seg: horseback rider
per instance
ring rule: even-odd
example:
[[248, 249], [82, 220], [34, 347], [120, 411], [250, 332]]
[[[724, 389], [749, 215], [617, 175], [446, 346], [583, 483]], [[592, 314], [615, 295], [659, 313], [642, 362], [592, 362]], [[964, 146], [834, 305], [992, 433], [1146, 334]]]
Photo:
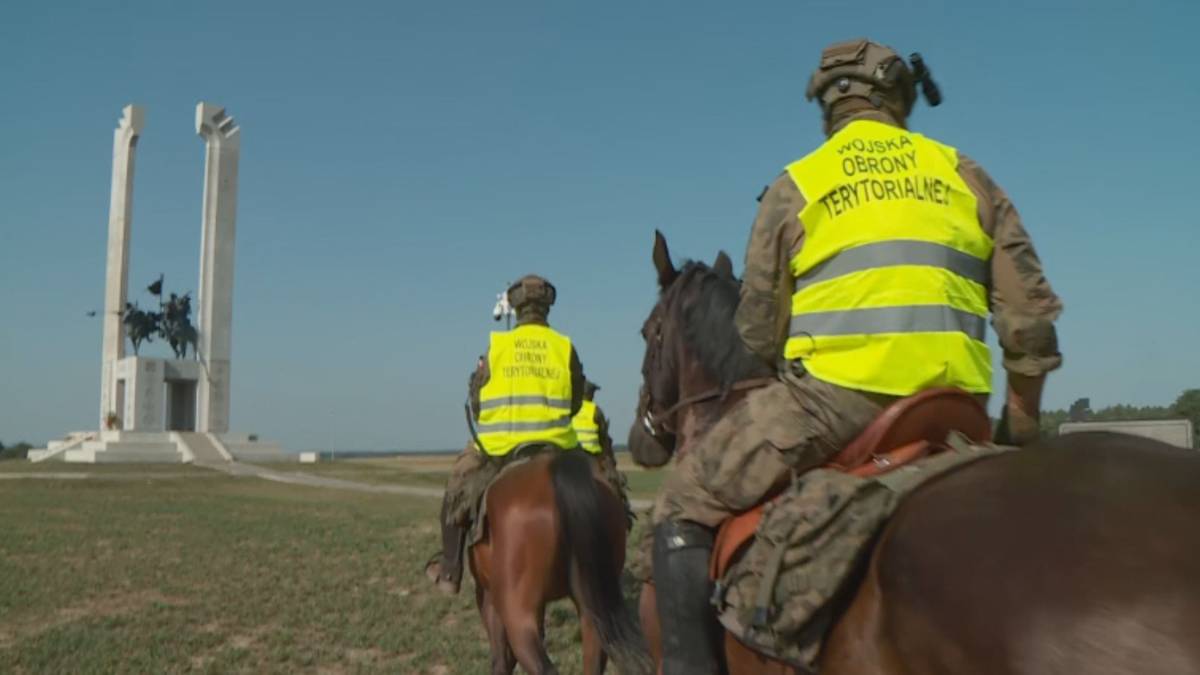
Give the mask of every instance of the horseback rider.
[[168, 299], [164, 304], [164, 317], [170, 324], [178, 321], [180, 314], [179, 297], [174, 293], [170, 293]]
[[595, 392], [601, 388], [590, 380], [586, 380], [584, 387], [583, 400], [579, 411], [572, 420], [572, 424], [581, 447], [595, 454], [599, 454], [603, 451], [604, 439], [607, 434], [607, 421], [594, 401]]
[[[426, 565], [426, 575], [445, 593], [457, 593], [461, 583], [463, 548], [474, 510], [488, 485], [523, 446], [552, 446], [566, 450], [580, 447], [571, 420], [582, 408], [585, 380], [582, 366], [571, 340], [548, 326], [547, 316], [556, 298], [556, 288], [542, 277], [527, 274], [507, 289], [507, 299], [517, 315], [516, 328], [507, 332], [492, 332], [487, 355], [480, 358], [469, 382], [469, 403], [476, 437], [456, 459], [446, 486], [441, 515], [443, 549]], [[618, 482], [611, 487], [621, 492]]]
[[195, 328], [190, 321], [190, 294], [186, 293], [181, 296], [171, 292], [169, 297], [163, 304], [163, 313], [159, 315], [155, 325], [158, 332], [169, 343], [177, 358], [186, 358], [188, 343], [195, 347], [197, 337]]
[[1046, 279], [1030, 239], [1008, 197], [977, 164], [954, 149], [906, 129], [919, 84], [933, 106], [941, 98], [917, 55], [912, 68], [892, 49], [863, 39], [829, 45], [807, 87], [806, 98], [820, 102], [827, 142], [788, 167], [764, 193], [751, 233], [736, 323], [745, 345], [766, 361], [779, 364], [779, 380], [751, 392], [703, 436], [666, 479], [655, 507], [653, 563], [663, 641], [665, 675], [718, 673], [720, 636], [711, 605], [708, 569], [714, 529], [729, 516], [752, 508], [788, 483], [794, 475], [819, 466], [860, 433], [888, 404], [929, 387], [954, 386], [985, 398], [991, 389], [991, 359], [984, 335], [988, 311], [1002, 347], [1008, 387], [996, 441], [1023, 445], [1037, 438], [1044, 375], [1061, 364], [1054, 323], [1063, 306]]
[[143, 341], [152, 342], [154, 333], [158, 330], [161, 318], [159, 314], [142, 310], [132, 303], [126, 302], [122, 317], [122, 321], [127, 335], [131, 342], [135, 355], [139, 353], [140, 345]]
[[619, 487], [618, 491], [621, 497], [627, 514], [632, 522], [632, 511], [628, 502], [626, 480], [617, 468], [612, 440], [609, 434], [609, 423], [601, 408], [594, 401], [595, 394], [601, 387], [588, 379], [585, 384], [583, 400], [579, 411], [571, 421], [581, 448], [590, 453], [598, 456], [605, 480], [611, 485]]

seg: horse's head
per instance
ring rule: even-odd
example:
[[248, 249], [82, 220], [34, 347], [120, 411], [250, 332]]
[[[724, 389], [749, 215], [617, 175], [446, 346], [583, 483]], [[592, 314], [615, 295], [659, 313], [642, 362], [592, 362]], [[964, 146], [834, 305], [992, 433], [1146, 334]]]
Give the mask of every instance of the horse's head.
[[729, 257], [721, 251], [712, 266], [691, 260], [678, 269], [672, 262], [665, 238], [657, 230], [652, 257], [657, 274], [659, 290], [658, 300], [641, 329], [646, 347], [642, 367], [643, 379], [635, 422], [630, 432], [629, 447], [635, 461], [646, 466], [662, 466], [674, 452], [682, 430], [680, 418], [687, 406], [717, 398], [715, 394], [727, 391], [735, 382], [750, 377], [770, 374], [770, 368], [753, 356], [742, 343], [733, 324], [733, 315], [737, 307], [740, 284], [734, 275]]

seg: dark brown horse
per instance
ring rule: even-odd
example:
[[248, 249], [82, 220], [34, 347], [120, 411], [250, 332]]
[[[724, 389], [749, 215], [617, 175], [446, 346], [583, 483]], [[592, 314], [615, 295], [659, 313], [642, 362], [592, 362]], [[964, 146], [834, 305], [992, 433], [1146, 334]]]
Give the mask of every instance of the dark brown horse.
[[528, 674], [557, 673], [544, 648], [544, 611], [548, 602], [570, 596], [580, 614], [585, 674], [600, 675], [610, 656], [624, 675], [652, 671], [651, 663], [620, 589], [620, 572], [624, 563], [626, 520], [622, 502], [600, 478], [594, 460], [581, 451], [558, 451], [538, 456], [505, 472], [487, 492], [487, 536], [470, 550], [470, 568], [476, 580], [476, 601], [490, 640], [493, 675], [511, 673], [518, 662]]
[[[1200, 457], [1195, 453], [1146, 439], [1117, 434], [1091, 433], [1059, 437], [1021, 451], [982, 460], [931, 480], [907, 498], [882, 531], [859, 575], [850, 581], [825, 640], [819, 665], [821, 675], [988, 675], [1200, 673]], [[681, 452], [741, 394], [735, 390], [725, 399], [704, 393], [759, 374], [762, 368], [749, 362], [731, 321], [738, 285], [722, 257], [713, 269], [693, 261], [677, 271], [659, 234], [654, 253], [661, 296], [644, 327], [647, 343], [639, 420], [631, 433], [630, 448], [637, 460], [660, 465], [675, 452]], [[726, 661], [731, 674], [803, 672], [769, 662], [726, 634]], [[640, 613], [654, 653], [658, 656], [653, 586], [644, 588]]]

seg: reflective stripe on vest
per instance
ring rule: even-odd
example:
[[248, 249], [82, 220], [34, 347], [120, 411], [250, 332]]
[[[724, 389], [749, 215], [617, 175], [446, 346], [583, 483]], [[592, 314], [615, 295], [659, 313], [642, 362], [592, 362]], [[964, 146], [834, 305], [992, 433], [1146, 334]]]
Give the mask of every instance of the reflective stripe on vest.
[[595, 454], [600, 454], [602, 450], [600, 439], [600, 428], [595, 419], [597, 410], [596, 405], [593, 401], [584, 400], [578, 413], [573, 419], [573, 426], [580, 445], [585, 451]]
[[480, 391], [480, 411], [476, 431], [485, 452], [491, 455], [505, 455], [521, 445], [534, 442], [551, 444], [565, 449], [576, 447], [578, 443], [571, 422], [571, 383], [570, 364], [571, 344], [568, 338], [545, 326], [525, 325], [508, 332], [495, 332], [491, 334], [488, 356], [490, 378]]
[[789, 261], [794, 281], [790, 330], [784, 356], [804, 361], [805, 368], [817, 378], [854, 389], [905, 396], [934, 386], [956, 386], [975, 393], [990, 392], [991, 360], [985, 340], [990, 262], [993, 243], [979, 225], [976, 197], [957, 172], [957, 151], [918, 134], [873, 121], [852, 121], [811, 154], [786, 168], [808, 204], [799, 215], [806, 233], [801, 251]]

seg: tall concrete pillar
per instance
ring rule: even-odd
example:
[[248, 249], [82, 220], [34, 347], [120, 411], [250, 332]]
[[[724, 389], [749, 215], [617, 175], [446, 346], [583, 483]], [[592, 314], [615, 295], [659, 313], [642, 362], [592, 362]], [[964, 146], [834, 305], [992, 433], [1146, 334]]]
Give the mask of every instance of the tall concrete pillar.
[[122, 415], [123, 411], [117, 410], [116, 362], [124, 356], [125, 336], [122, 314], [127, 298], [129, 247], [133, 201], [133, 185], [136, 144], [143, 126], [144, 116], [142, 108], [132, 104], [124, 107], [122, 116], [114, 133], [114, 141], [106, 270], [102, 352], [102, 376], [100, 404], [100, 429], [106, 429], [106, 418], [110, 411]]
[[229, 427], [232, 306], [240, 129], [223, 108], [202, 101], [196, 108], [196, 131], [207, 143], [202, 212], [202, 231], [198, 309], [199, 356], [205, 365], [198, 386], [197, 431], [226, 434]]

